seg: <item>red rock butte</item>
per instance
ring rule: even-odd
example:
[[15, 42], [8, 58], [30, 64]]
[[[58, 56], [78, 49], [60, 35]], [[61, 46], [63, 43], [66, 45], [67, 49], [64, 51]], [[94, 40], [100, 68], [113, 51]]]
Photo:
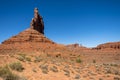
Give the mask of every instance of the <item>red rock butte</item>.
[[0, 50], [5, 50], [3, 51], [8, 50], [10, 50], [13, 49], [11, 50], [15, 49], [13, 50], [20, 49], [18, 50], [26, 49], [26, 51], [28, 50], [37, 49], [41, 47], [43, 47], [49, 44], [55, 45], [55, 43], [49, 39], [44, 36], [44, 25], [42, 17], [39, 15], [38, 10], [36, 7], [34, 10], [34, 17], [31, 22], [30, 26], [31, 27], [21, 32], [17, 35], [13, 36], [12, 37], [8, 39], [3, 42], [2, 43], [0, 46]]
[[34, 19], [33, 17], [30, 25], [30, 28], [29, 28], [15, 36], [11, 37], [10, 39], [6, 40], [3, 42], [1, 43], [4, 44], [10, 44], [17, 43], [32, 42], [44, 42], [53, 43], [53, 42], [44, 36], [44, 25], [42, 17], [39, 15], [38, 10], [36, 7], [34, 10]]
[[105, 49], [109, 48], [114, 49], [120, 49], [120, 42], [108, 42], [110, 43], [101, 44], [96, 47], [96, 49], [99, 49], [97, 50], [101, 49]]

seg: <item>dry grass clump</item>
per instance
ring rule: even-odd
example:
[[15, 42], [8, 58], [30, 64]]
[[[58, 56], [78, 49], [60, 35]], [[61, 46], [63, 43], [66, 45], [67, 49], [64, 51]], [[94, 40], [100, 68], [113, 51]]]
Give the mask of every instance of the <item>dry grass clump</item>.
[[43, 60], [40, 56], [36, 56], [34, 62], [41, 62]]
[[15, 70], [20, 72], [24, 70], [24, 69], [21, 63], [19, 62], [16, 62], [12, 63], [8, 66], [13, 70]]
[[[3, 80], [24, 80], [20, 78], [19, 76], [13, 73], [10, 71], [9, 67], [7, 65], [3, 67], [0, 67], [0, 77], [3, 78]], [[25, 79], [24, 79], [25, 80]]]

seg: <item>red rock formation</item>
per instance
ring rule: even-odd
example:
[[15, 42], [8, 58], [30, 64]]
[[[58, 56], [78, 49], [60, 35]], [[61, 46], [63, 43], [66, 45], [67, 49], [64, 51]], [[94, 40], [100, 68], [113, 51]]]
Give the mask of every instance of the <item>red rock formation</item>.
[[44, 35], [33, 29], [30, 28], [22, 32], [17, 35], [12, 37], [7, 40], [6, 39], [3, 43], [2, 41], [2, 44], [9, 44], [18, 43], [31, 42], [40, 42], [49, 43], [53, 43], [53, 42], [44, 36]]
[[66, 47], [71, 48], [78, 48], [79, 46], [79, 44], [77, 43], [73, 44], [66, 45]]
[[29, 29], [27, 29], [24, 31], [15, 36], [11, 37], [10, 39], [6, 40], [3, 42], [1, 43], [4, 44], [10, 44], [17, 43], [32, 42], [38, 42], [51, 43], [55, 43], [53, 42], [44, 36], [44, 26], [43, 21], [41, 16], [39, 15], [38, 10], [36, 7], [34, 10], [34, 18], [32, 20], [31, 24], [29, 25], [31, 25]]
[[76, 44], [70, 44], [65, 46], [70, 50], [76, 52], [80, 52], [82, 50], [90, 50], [90, 48], [87, 48], [83, 46], [78, 44], [79, 43], [74, 43]]
[[32, 29], [34, 29], [43, 34], [44, 34], [44, 24], [41, 16], [39, 15], [38, 10], [36, 7], [34, 10], [34, 17], [31, 22], [30, 27]]
[[[81, 53], [85, 52], [84, 53], [88, 52], [89, 54], [90, 50], [91, 49], [81, 46], [78, 45], [80, 44], [74, 44], [65, 46], [63, 45], [55, 44], [55, 43], [44, 36], [44, 25], [42, 19], [43, 18], [39, 15], [38, 10], [39, 9], [35, 8], [34, 13], [34, 18], [32, 20], [30, 28], [27, 29], [17, 35], [12, 37], [7, 40], [6, 40], [0, 44], [0, 54], [3, 53], [11, 53], [9, 52], [13, 53], [14, 51], [14, 53], [18, 52], [22, 52], [26, 51], [24, 52], [31, 51], [29, 52], [37, 51], [39, 52], [40, 51], [53, 54], [62, 54], [66, 55], [70, 53], [70, 54], [77, 53]], [[113, 44], [115, 43], [109, 43], [97, 46], [96, 50], [97, 49], [108, 48], [120, 49], [120, 42], [116, 42], [118, 43]]]
[[[35, 8], [34, 13], [34, 18], [32, 20], [30, 28], [27, 29], [21, 32], [17, 35], [13, 36], [12, 37], [8, 39], [3, 42], [2, 43], [0, 46], [0, 53], [4, 53], [6, 51], [8, 51], [8, 52], [5, 53], [10, 53], [13, 49], [14, 52], [14, 50], [21, 51], [28, 51], [43, 50], [43, 52], [46, 48], [48, 49], [53, 46], [57, 46], [56, 45], [55, 43], [44, 36], [44, 25], [42, 19], [43, 18], [39, 15], [38, 10], [39, 9]], [[10, 50], [10, 52], [9, 51]]]
[[96, 47], [95, 49], [99, 49], [97, 50], [102, 49], [108, 49], [106, 48], [115, 49], [120, 49], [120, 42], [111, 42], [109, 43], [101, 44]]

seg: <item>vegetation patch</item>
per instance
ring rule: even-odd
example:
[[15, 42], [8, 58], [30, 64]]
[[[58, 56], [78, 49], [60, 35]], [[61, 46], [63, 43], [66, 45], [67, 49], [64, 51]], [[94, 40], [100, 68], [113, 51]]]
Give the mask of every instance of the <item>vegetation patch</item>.
[[40, 70], [45, 74], [47, 74], [49, 72], [48, 69], [48, 65], [41, 65], [38, 67], [42, 69]]
[[26, 57], [25, 60], [31, 62], [31, 58], [30, 57]]
[[20, 55], [16, 58], [19, 60], [24, 62], [25, 61], [31, 62], [31, 58], [27, 56], [25, 55], [27, 54], [18, 54]]
[[22, 57], [25, 58], [26, 56], [26, 54], [18, 54]]
[[42, 61], [42, 58], [39, 56], [35, 57], [35, 58], [34, 62], [38, 62]]
[[17, 59], [24, 62], [25, 60], [25, 58], [21, 56], [20, 56], [18, 57], [17, 58]]
[[4, 79], [2, 80], [21, 80], [19, 76], [11, 72], [8, 66], [7, 65], [3, 67], [0, 67], [0, 77]]
[[77, 63], [81, 63], [82, 61], [79, 56], [76, 60]]
[[15, 70], [20, 72], [24, 70], [24, 69], [21, 63], [19, 62], [16, 62], [12, 63], [8, 66], [13, 70]]
[[96, 61], [97, 60], [93, 59], [93, 63], [96, 63]]

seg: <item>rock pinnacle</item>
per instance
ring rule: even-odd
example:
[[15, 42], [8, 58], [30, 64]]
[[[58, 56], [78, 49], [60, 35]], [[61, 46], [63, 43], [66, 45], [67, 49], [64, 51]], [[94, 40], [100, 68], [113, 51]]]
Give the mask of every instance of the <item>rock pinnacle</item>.
[[30, 25], [30, 29], [31, 28], [38, 31], [39, 32], [43, 34], [44, 34], [44, 25], [42, 17], [39, 15], [38, 8], [35, 8], [34, 11], [34, 19], [33, 17]]
[[[20, 47], [21, 47], [21, 43], [22, 45], [23, 43], [22, 47], [26, 46], [27, 45], [23, 45], [29, 43], [30, 45], [34, 43], [36, 44], [41, 43], [53, 43], [53, 42], [44, 36], [44, 26], [43, 21], [41, 16], [39, 15], [38, 10], [36, 7], [34, 10], [34, 17], [31, 22], [30, 26], [31, 27], [27, 29], [14, 36], [13, 36], [10, 38], [2, 42], [2, 44], [8, 45], [6, 44], [11, 44], [10, 48], [12, 46], [16, 46], [13, 44], [15, 44]], [[29, 47], [28, 45], [27, 47]], [[20, 46], [19, 44], [20, 43]]]

